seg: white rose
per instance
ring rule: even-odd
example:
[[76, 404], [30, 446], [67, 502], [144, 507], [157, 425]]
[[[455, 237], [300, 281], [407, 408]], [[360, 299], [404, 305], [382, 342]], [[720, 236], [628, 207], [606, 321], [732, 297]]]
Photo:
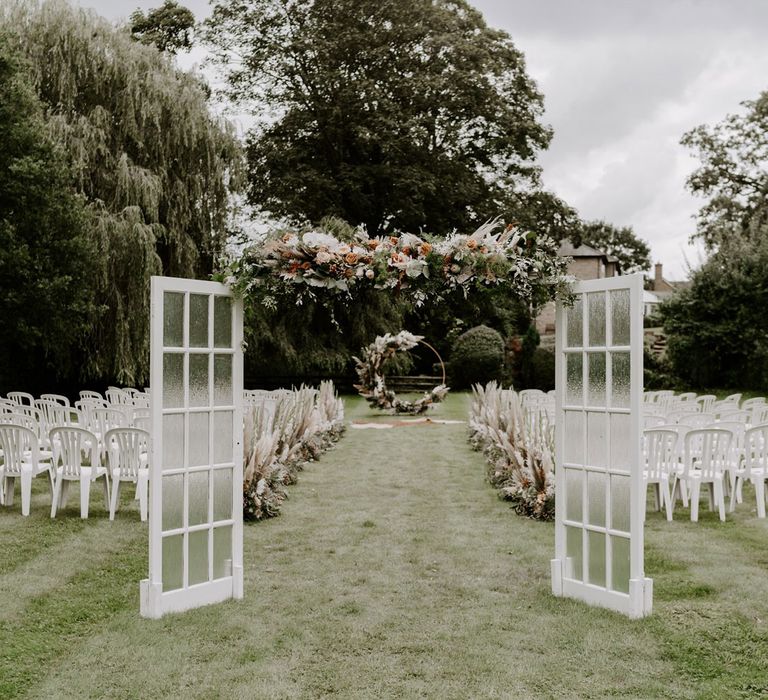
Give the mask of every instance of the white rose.
[[373, 279], [375, 274], [373, 269], [369, 268], [365, 270], [365, 274], [366, 278], [371, 279]]
[[332, 258], [331, 254], [326, 251], [320, 250], [316, 255], [316, 259], [317, 263], [321, 264], [325, 264], [331, 262]]

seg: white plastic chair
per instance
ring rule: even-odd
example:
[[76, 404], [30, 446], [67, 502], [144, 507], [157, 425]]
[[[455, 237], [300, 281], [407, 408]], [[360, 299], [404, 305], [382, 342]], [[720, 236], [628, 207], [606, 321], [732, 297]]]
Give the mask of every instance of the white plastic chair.
[[62, 406], [69, 407], [70, 403], [69, 399], [65, 396], [57, 394], [48, 393], [46, 394], [41, 394], [40, 399], [48, 401], [52, 401], [61, 404]]
[[764, 404], [756, 403], [745, 409], [749, 411], [749, 423], [754, 426], [759, 425], [768, 421], [768, 404]]
[[706, 428], [715, 423], [716, 419], [714, 414], [708, 413], [692, 413], [681, 417], [678, 419], [678, 423], [693, 428]]
[[98, 392], [91, 390], [80, 390], [79, 395], [81, 400], [88, 399], [93, 399], [104, 400], [103, 396]]
[[696, 392], [685, 392], [678, 395], [678, 399], [683, 402], [690, 402], [695, 403], [697, 396]]
[[698, 522], [699, 499], [701, 486], [706, 483], [709, 487], [709, 503], [712, 510], [718, 508], [721, 522], [725, 520], [724, 477], [728, 464], [733, 437], [731, 431], [717, 428], [692, 429], [684, 436], [683, 463], [683, 471], [675, 476], [675, 482], [685, 482], [690, 489], [691, 522]]
[[32, 406], [34, 403], [34, 399], [33, 395], [26, 392], [8, 392], [7, 397], [10, 400], [19, 405], [23, 405]]
[[745, 399], [741, 404], [741, 408], [745, 410], [749, 410], [756, 405], [766, 404], [766, 397], [759, 396], [761, 397], [754, 397], [749, 399]]
[[136, 497], [140, 503], [141, 521], [147, 520], [149, 471], [148, 466], [149, 435], [147, 431], [135, 428], [117, 428], [108, 431], [105, 437], [111, 478], [110, 520], [114, 520], [119, 500], [119, 489], [121, 482], [131, 482], [136, 484]]
[[768, 423], [748, 429], [744, 437], [744, 460], [735, 471], [735, 484], [731, 494], [730, 512], [734, 512], [736, 500], [741, 501], [741, 492], [743, 483], [750, 480], [754, 486], [758, 518], [766, 518], [766, 494], [765, 483], [768, 478]]
[[700, 405], [700, 409], [702, 413], [707, 413], [711, 412], [711, 410], [717, 398], [715, 395], [701, 395], [697, 397], [696, 402]]
[[648, 485], [654, 485], [655, 508], [660, 511], [664, 506], [668, 522], [672, 520], [672, 498], [670, 488], [670, 479], [676, 472], [678, 461], [678, 432], [670, 429], [654, 428], [643, 430], [643, 445], [644, 467], [643, 478], [646, 495]]
[[644, 429], [648, 429], [657, 427], [666, 423], [667, 421], [665, 417], [658, 414], [648, 413], [643, 416]]
[[105, 397], [111, 406], [119, 406], [132, 405], [132, 398], [130, 393], [122, 389], [115, 387], [109, 387], [105, 393]]
[[733, 410], [724, 410], [719, 413], [718, 416], [719, 421], [734, 422], [740, 423], [746, 426], [750, 421], [750, 411], [739, 409]]
[[54, 492], [54, 479], [53, 466], [50, 461], [45, 461], [40, 453], [38, 439], [34, 432], [28, 428], [18, 424], [0, 423], [0, 448], [3, 454], [3, 463], [0, 467], [0, 476], [2, 476], [4, 504], [8, 506], [12, 505], [16, 478], [21, 482], [22, 516], [28, 516], [30, 510], [32, 479], [43, 472], [47, 472], [52, 496]]
[[54, 461], [56, 474], [55, 487], [51, 510], [51, 518], [55, 517], [58, 509], [66, 505], [68, 487], [70, 481], [78, 481], [80, 490], [80, 510], [82, 519], [87, 519], [89, 510], [90, 492], [91, 484], [100, 478], [104, 479], [103, 485], [105, 508], [110, 509], [110, 488], [107, 468], [101, 465], [98, 438], [90, 431], [75, 427], [55, 427], [50, 432], [50, 441], [54, 448]]

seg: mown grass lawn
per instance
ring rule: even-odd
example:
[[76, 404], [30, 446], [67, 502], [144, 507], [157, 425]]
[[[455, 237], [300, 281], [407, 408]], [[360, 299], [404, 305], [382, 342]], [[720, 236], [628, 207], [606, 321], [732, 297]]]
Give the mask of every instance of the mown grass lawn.
[[[148, 622], [138, 616], [138, 581], [146, 575], [146, 530], [126, 492], [119, 518], [111, 524], [94, 490], [91, 520], [80, 522], [74, 497], [62, 517], [50, 521], [43, 480], [38, 480], [31, 517], [21, 518], [18, 506], [0, 510], [0, 698], [442, 698], [743, 698], [768, 696], [768, 525], [755, 519], [752, 490], [745, 492], [745, 502], [724, 525], [705, 509], [698, 525], [685, 520], [689, 512], [679, 509], [672, 524], [651, 512], [646, 529], [646, 569], [655, 584], [654, 614], [641, 622], [549, 595], [549, 561], [553, 553], [553, 526], [518, 518], [485, 481], [483, 457], [469, 449], [464, 425], [423, 425], [380, 430], [350, 430], [339, 445], [303, 471], [280, 518], [245, 527], [246, 599]], [[466, 418], [468, 396], [454, 393], [434, 416]], [[366, 404], [355, 398], [347, 400], [348, 418], [369, 419]]]

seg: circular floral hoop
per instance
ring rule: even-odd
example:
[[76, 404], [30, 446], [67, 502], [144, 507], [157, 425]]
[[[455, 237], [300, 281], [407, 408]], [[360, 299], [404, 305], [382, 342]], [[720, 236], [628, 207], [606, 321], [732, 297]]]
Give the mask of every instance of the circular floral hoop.
[[[404, 331], [396, 334], [386, 334], [378, 337], [370, 345], [363, 349], [362, 359], [354, 358], [359, 381], [355, 386], [359, 393], [375, 408], [394, 411], [394, 413], [418, 415], [427, 411], [430, 405], [441, 402], [450, 390], [445, 384], [445, 366], [437, 351], [430, 345], [423, 341], [423, 337]], [[395, 392], [387, 388], [383, 371], [384, 364], [398, 352], [410, 350], [420, 342], [434, 351], [442, 367], [442, 383], [434, 388], [416, 401], [409, 401], [398, 399]]]

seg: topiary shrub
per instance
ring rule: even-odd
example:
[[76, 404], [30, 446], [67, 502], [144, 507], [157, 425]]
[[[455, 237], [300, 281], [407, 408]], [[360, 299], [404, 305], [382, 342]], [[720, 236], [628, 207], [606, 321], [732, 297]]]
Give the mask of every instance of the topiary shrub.
[[484, 384], [493, 380], [500, 380], [503, 368], [504, 354], [504, 343], [501, 335], [496, 331], [486, 326], [482, 325], [468, 330], [457, 338], [452, 349], [449, 366], [451, 377], [451, 385], [458, 388], [465, 388], [477, 383]]
[[551, 349], [539, 347], [535, 349], [532, 360], [533, 378], [533, 382], [531, 388], [537, 388], [543, 391], [549, 391], [555, 389], [555, 353]]

